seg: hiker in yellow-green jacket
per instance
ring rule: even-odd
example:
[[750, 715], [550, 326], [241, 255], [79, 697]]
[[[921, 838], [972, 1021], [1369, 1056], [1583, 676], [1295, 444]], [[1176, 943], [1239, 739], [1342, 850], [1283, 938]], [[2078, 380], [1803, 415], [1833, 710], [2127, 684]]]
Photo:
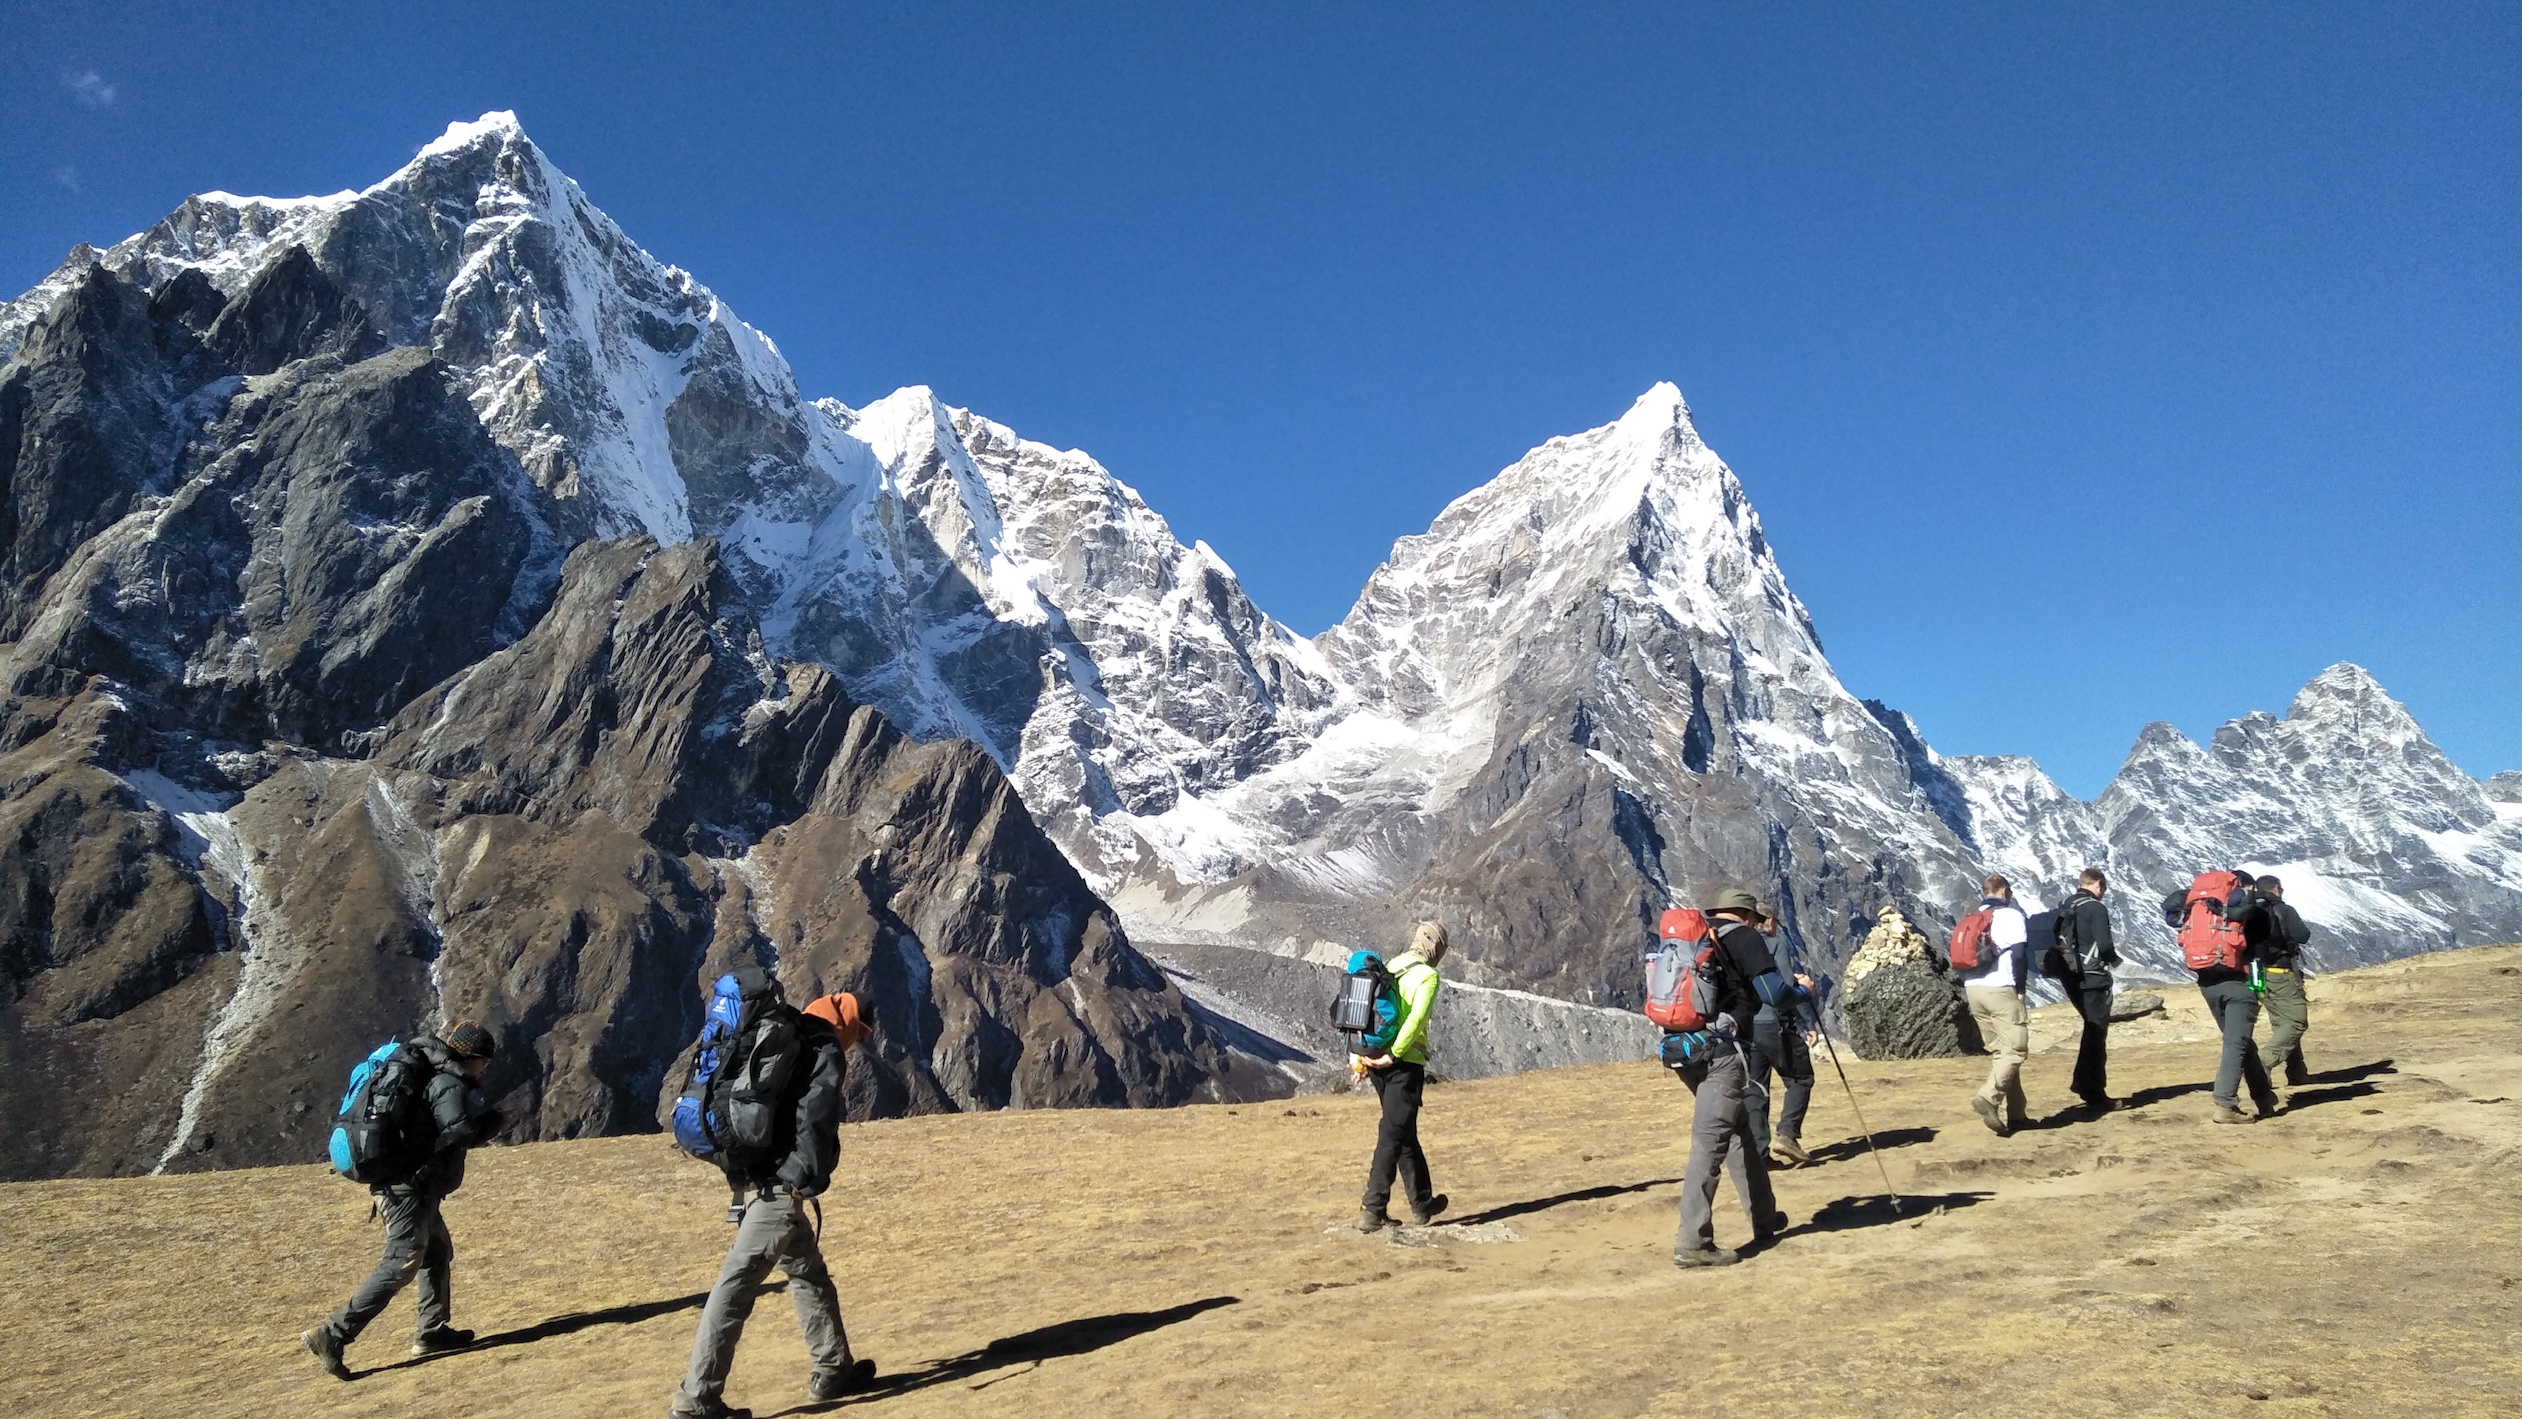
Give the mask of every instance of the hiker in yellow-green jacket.
[[1388, 965], [1399, 1000], [1400, 1018], [1389, 1052], [1361, 1058], [1381, 1101], [1381, 1120], [1360, 1219], [1360, 1230], [1371, 1232], [1397, 1223], [1386, 1211], [1397, 1171], [1416, 1224], [1426, 1226], [1447, 1208], [1448, 1197], [1432, 1193], [1427, 1161], [1418, 1136], [1417, 1123], [1425, 1086], [1427, 1034], [1441, 983], [1437, 969], [1449, 946], [1444, 925], [1431, 919], [1418, 925], [1410, 950]]

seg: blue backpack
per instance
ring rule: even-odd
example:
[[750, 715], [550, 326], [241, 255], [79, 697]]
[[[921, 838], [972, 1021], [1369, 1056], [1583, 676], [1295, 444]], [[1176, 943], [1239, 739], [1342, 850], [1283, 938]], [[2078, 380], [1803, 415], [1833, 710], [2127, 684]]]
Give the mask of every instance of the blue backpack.
[[1387, 1052], [1398, 1032], [1401, 1014], [1395, 981], [1384, 961], [1370, 950], [1353, 951], [1331, 1008], [1333, 1028], [1349, 1038], [1350, 1052], [1369, 1056]]
[[778, 1139], [781, 1108], [806, 1053], [798, 1013], [786, 1004], [775, 981], [759, 966], [747, 965], [721, 976], [714, 984], [687, 1083], [673, 1110], [675, 1142], [687, 1153], [740, 1177], [769, 1162]]
[[372, 1185], [396, 1183], [410, 1176], [426, 1158], [435, 1130], [423, 1127], [421, 1103], [433, 1068], [427, 1058], [407, 1043], [389, 1039], [353, 1066], [328, 1144], [328, 1158], [335, 1172], [355, 1182]]

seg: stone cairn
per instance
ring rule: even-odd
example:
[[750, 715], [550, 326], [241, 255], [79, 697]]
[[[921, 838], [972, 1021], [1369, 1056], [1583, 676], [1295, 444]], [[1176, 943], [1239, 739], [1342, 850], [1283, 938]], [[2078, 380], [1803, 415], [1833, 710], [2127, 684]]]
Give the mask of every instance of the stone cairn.
[[1918, 931], [1895, 906], [1886, 906], [1842, 975], [1849, 1046], [1863, 1060], [1947, 1057], [1976, 1053], [1980, 1047], [1957, 983], [1949, 977], [1926, 936]]

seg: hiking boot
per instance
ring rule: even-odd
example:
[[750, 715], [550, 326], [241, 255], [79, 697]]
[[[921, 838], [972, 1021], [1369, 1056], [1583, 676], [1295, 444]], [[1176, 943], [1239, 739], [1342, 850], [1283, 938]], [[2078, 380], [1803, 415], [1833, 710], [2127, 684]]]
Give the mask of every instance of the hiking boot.
[[447, 1326], [441, 1326], [419, 1333], [411, 1344], [410, 1353], [416, 1357], [464, 1349], [472, 1345], [476, 1339], [475, 1331]]
[[1362, 1233], [1372, 1233], [1399, 1225], [1397, 1220], [1384, 1211], [1376, 1209], [1362, 1209], [1357, 1228]]
[[875, 1362], [868, 1359], [859, 1359], [835, 1369], [818, 1369], [810, 1376], [807, 1388], [810, 1399], [820, 1402], [837, 1399], [847, 1394], [867, 1387], [873, 1380], [876, 1370]]
[[1774, 1140], [1771, 1149], [1772, 1156], [1781, 1166], [1789, 1168], [1801, 1166], [1811, 1162], [1811, 1156], [1801, 1145], [1798, 1139], [1781, 1136]]
[[301, 1338], [304, 1346], [322, 1368], [336, 1379], [347, 1381], [354, 1377], [346, 1365], [341, 1344], [333, 1337], [328, 1328], [319, 1326], [304, 1333]]
[[1782, 1211], [1774, 1211], [1763, 1224], [1756, 1228], [1750, 1250], [1764, 1250], [1776, 1243], [1790, 1224], [1787, 1214]]
[[2273, 1095], [2254, 1102], [2258, 1116], [2262, 1118], [2273, 1118], [2286, 1112], [2286, 1103], [2278, 1096]]
[[2248, 1124], [2254, 1122], [2253, 1118], [2240, 1112], [2235, 1106], [2218, 1104], [2213, 1107], [2212, 1120], [2220, 1124]]
[[668, 1419], [754, 1419], [750, 1408], [730, 1407], [719, 1401], [701, 1406], [693, 1406], [678, 1398], [668, 1411]]
[[2119, 1102], [2105, 1095], [2082, 1096], [2082, 1106], [2088, 1114], [2096, 1116], [2107, 1114], [2116, 1110], [2121, 1106]]
[[1691, 1268], [1733, 1265], [1742, 1259], [1738, 1251], [1710, 1246], [1675, 1249], [1673, 1260], [1676, 1267]]
[[1434, 1220], [1446, 1210], [1449, 1204], [1449, 1197], [1445, 1194], [1435, 1194], [1429, 1200], [1424, 1209], [1413, 1209], [1413, 1218], [1416, 1225], [1424, 1227], [1433, 1224]]
[[1974, 1095], [1971, 1100], [1972, 1106], [1989, 1130], [2001, 1137], [2007, 1136], [2010, 1130], [1996, 1102], [1981, 1096]]

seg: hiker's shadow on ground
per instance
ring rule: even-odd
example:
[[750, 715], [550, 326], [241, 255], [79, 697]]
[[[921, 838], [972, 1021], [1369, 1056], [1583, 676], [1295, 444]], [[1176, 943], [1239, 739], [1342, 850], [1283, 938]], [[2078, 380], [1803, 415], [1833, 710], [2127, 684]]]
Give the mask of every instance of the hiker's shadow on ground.
[[[485, 1350], [535, 1343], [602, 1325], [630, 1325], [683, 1311], [699, 1310], [707, 1301], [708, 1290], [684, 1296], [556, 1316], [524, 1327], [482, 1336], [463, 1349], [441, 1351], [358, 1373], [365, 1375], [410, 1368], [460, 1356], [476, 1355]], [[785, 1291], [788, 1283], [784, 1280], [761, 1287], [761, 1295]]]
[[[831, 1403], [803, 1405], [781, 1412], [781, 1416], [820, 1413], [859, 1402], [885, 1399], [1020, 1366], [1019, 1374], [1049, 1360], [1081, 1355], [1194, 1318], [1208, 1311], [1240, 1303], [1239, 1296], [1212, 1296], [1157, 1311], [1125, 1312], [1065, 1321], [994, 1340], [981, 1349], [934, 1362], [922, 1369], [878, 1377], [869, 1388]], [[971, 1387], [978, 1390], [1014, 1375], [997, 1375]]]
[[2375, 1075], [2397, 1073], [2394, 1059], [2387, 1057], [2376, 1061], [2319, 1072], [2310, 1075], [2307, 1082], [2314, 1085], [2330, 1085], [2363, 1081]]
[[2134, 1109], [2165, 1102], [2192, 1094], [2209, 1091], [2212, 1086], [2208, 1081], [2193, 1081], [2187, 1083], [2157, 1086], [2132, 1092], [2119, 1102], [2122, 1109]]
[[2380, 1093], [2380, 1087], [2368, 1080], [2359, 1079], [2351, 1083], [2319, 1088], [2298, 1088], [2287, 1098], [2286, 1109], [2290, 1113], [2312, 1106], [2370, 1096]]
[[[1801, 1167], [1857, 1158], [1865, 1153], [1867, 1145], [1863, 1137], [1852, 1137], [1806, 1150], [1809, 1161]], [[1886, 1130], [1872, 1135], [1873, 1148], [1880, 1150], [1933, 1142], [1939, 1130], [1925, 1126], [1914, 1126]]]
[[1940, 1212], [1953, 1212], [1991, 1199], [1995, 1194], [1987, 1189], [1939, 1194], [1904, 1194], [1896, 1200], [1883, 1194], [1842, 1197], [1829, 1202], [1802, 1223], [1788, 1227], [1779, 1234], [1782, 1239], [1810, 1234], [1843, 1231], [1902, 1222], [1914, 1222]]
[[1596, 1200], [1640, 1192], [1680, 1182], [1680, 1177], [1654, 1179], [1630, 1184], [1602, 1185], [1494, 1207], [1483, 1211], [1446, 1219], [1448, 1225], [1472, 1225], [1509, 1219], [1572, 1203]]

